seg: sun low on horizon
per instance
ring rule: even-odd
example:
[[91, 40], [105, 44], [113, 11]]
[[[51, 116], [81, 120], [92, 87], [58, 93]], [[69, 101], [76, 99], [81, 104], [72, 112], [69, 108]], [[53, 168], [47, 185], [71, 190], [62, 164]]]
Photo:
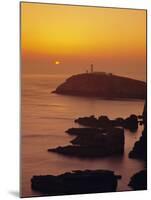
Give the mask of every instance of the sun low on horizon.
[[57, 60], [53, 62], [55, 63], [53, 64], [58, 65], [62, 63], [58, 60]]
[[146, 69], [146, 11], [144, 10], [108, 8], [83, 6], [73, 6], [67, 5], [47, 4], [21, 2], [21, 53], [23, 73], [27, 74], [40, 73], [56, 74], [63, 73], [79, 73], [87, 70], [91, 63], [93, 63], [97, 71], [104, 71], [121, 74], [143, 80], [145, 79]]

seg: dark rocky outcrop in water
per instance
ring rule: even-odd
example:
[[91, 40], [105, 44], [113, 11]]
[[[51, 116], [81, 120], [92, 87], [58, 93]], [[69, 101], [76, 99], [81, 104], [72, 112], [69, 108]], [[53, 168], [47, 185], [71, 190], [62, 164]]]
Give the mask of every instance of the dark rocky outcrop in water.
[[118, 155], [123, 154], [124, 150], [124, 130], [120, 128], [112, 128], [104, 129], [100, 130], [95, 128], [93, 132], [93, 128], [87, 129], [89, 128], [82, 128], [78, 129], [79, 128], [76, 129], [68, 130], [68, 132], [73, 133], [78, 136], [70, 142], [74, 145], [62, 146], [56, 148], [48, 149], [48, 151], [53, 152], [59, 153], [64, 155], [71, 156], [88, 158], [105, 157], [103, 156]]
[[129, 181], [129, 186], [133, 188], [135, 190], [146, 190], [147, 188], [147, 170], [143, 170], [137, 173], [132, 176], [130, 182]]
[[131, 152], [130, 151], [129, 156], [130, 158], [141, 159], [147, 161], [147, 109], [145, 104], [144, 109], [142, 117], [143, 116], [144, 131], [143, 129], [142, 134], [138, 141], [135, 143], [133, 148]]
[[125, 119], [121, 118], [118, 118], [114, 120], [110, 120], [107, 116], [101, 116], [98, 118], [93, 117], [95, 116], [85, 117], [81, 117], [75, 120], [75, 122], [80, 124], [81, 125], [87, 126], [89, 127], [104, 128], [113, 127], [117, 127], [119, 126], [130, 130], [134, 132], [138, 129], [138, 121], [137, 116], [133, 114], [134, 115], [131, 115]]
[[132, 150], [131, 152], [130, 150], [129, 157], [129, 158], [133, 158], [138, 159], [147, 160], [147, 136], [146, 129], [144, 129], [142, 133], [142, 135], [137, 142], [135, 142], [134, 146]]
[[91, 193], [108, 192], [112, 192], [116, 191], [118, 179], [122, 177], [120, 176], [116, 176], [113, 171], [105, 170], [97, 170], [91, 171], [93, 170], [87, 170], [83, 171], [77, 170], [78, 171], [69, 172], [56, 176], [52, 175], [40, 176], [33, 176], [31, 180], [31, 186], [33, 190], [40, 192], [45, 195], [57, 195], [78, 194]]
[[55, 91], [53, 91], [54, 93], [70, 95], [79, 96], [98, 97], [108, 99], [126, 98], [143, 99], [146, 97], [146, 83], [142, 81], [132, 79], [115, 75], [111, 74], [112, 73], [106, 74], [108, 73], [95, 72], [97, 73], [88, 73], [80, 74], [72, 76], [69, 78], [63, 83], [57, 87]]

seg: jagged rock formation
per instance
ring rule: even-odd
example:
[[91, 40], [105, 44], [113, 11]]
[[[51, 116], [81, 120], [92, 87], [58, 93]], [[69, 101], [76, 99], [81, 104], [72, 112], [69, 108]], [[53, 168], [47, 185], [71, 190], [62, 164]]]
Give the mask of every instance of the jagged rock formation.
[[143, 170], [139, 172], [138, 172], [132, 176], [130, 182], [129, 181], [129, 186], [133, 188], [135, 190], [146, 190], [147, 188], [147, 170]]
[[70, 132], [74, 132], [73, 133], [78, 136], [70, 142], [74, 145], [62, 146], [60, 146], [56, 148], [48, 149], [49, 152], [54, 152], [69, 156], [81, 157], [90, 158], [101, 157], [119, 154], [123, 154], [124, 150], [124, 130], [120, 128], [113, 128], [98, 130], [95, 128], [93, 132], [93, 128], [90, 128], [90, 131], [87, 127], [86, 129], [82, 128], [78, 129], [79, 128], [70, 130], [67, 131]]
[[84, 170], [86, 171], [75, 170], [77, 171], [69, 172], [56, 176], [52, 175], [40, 176], [33, 176], [31, 180], [31, 185], [32, 189], [46, 195], [58, 195], [77, 194], [91, 193], [108, 192], [112, 192], [116, 191], [118, 179], [122, 177], [120, 176], [116, 176], [113, 171], [105, 170]]
[[104, 128], [115, 127], [119, 127], [119, 126], [130, 130], [134, 132], [138, 129], [138, 121], [137, 116], [133, 114], [134, 115], [131, 115], [125, 119], [121, 118], [118, 118], [114, 120], [110, 120], [107, 116], [100, 116], [99, 118], [95, 118], [93, 115], [89, 117], [81, 117], [75, 120], [75, 122], [80, 124], [81, 125], [87, 126], [90, 127]]
[[55, 91], [52, 91], [55, 93], [62, 94], [79, 96], [98, 97], [108, 99], [127, 98], [144, 99], [146, 96], [146, 83], [142, 81], [132, 79], [115, 75], [111, 74], [112, 73], [106, 74], [108, 73], [95, 72], [97, 73], [88, 73], [80, 74], [72, 76], [69, 78], [63, 83], [57, 87]]

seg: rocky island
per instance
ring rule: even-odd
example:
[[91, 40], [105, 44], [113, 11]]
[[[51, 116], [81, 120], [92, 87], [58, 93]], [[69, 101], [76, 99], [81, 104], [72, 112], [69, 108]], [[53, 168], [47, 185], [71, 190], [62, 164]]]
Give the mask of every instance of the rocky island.
[[33, 190], [40, 192], [45, 195], [59, 195], [78, 194], [90, 193], [109, 192], [115, 192], [117, 187], [117, 183], [121, 176], [119, 176], [115, 175], [113, 171], [105, 170], [88, 170], [80, 171], [82, 170], [78, 170], [71, 172], [67, 172], [63, 174], [56, 176], [52, 175], [38, 176], [33, 176], [31, 180], [31, 186]]
[[111, 73], [98, 72], [95, 72], [91, 73], [86, 73], [74, 75], [69, 78], [63, 83], [57, 87], [55, 91], [52, 92], [54, 93], [68, 95], [81, 96], [94, 97], [98, 97], [104, 99], [122, 99], [120, 98], [129, 99], [131, 98], [136, 99], [144, 99], [146, 96], [146, 83], [142, 81], [136, 80], [130, 78], [118, 76]]

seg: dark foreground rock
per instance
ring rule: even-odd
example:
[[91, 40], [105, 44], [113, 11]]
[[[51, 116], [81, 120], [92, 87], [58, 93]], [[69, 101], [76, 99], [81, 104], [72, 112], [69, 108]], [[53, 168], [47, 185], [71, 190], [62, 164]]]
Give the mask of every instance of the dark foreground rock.
[[112, 73], [107, 74], [109, 73], [95, 72], [97, 73], [88, 73], [80, 74], [72, 76], [69, 78], [63, 83], [57, 87], [55, 91], [52, 91], [55, 93], [69, 95], [79, 96], [94, 97], [98, 97], [108, 99], [133, 98], [140, 99], [144, 99], [146, 95], [146, 83], [142, 81], [132, 79], [111, 74]]
[[95, 128], [93, 133], [93, 128], [87, 129], [89, 128], [82, 128], [78, 129], [71, 129], [67, 132], [72, 132], [78, 136], [70, 142], [74, 145], [62, 146], [60, 146], [56, 148], [48, 149], [49, 152], [54, 152], [69, 156], [92, 158], [108, 156], [113, 155], [119, 155], [123, 154], [124, 150], [124, 130], [120, 128], [116, 128], [104, 129], [100, 130]]
[[46, 195], [59, 195], [76, 194], [93, 193], [108, 192], [112, 192], [116, 191], [118, 179], [122, 177], [120, 176], [116, 176], [113, 171], [105, 170], [97, 170], [91, 171], [93, 170], [87, 170], [83, 171], [77, 170], [78, 171], [69, 172], [56, 176], [51, 175], [41, 176], [33, 176], [31, 180], [31, 185], [32, 189]]
[[119, 126], [130, 130], [135, 132], [138, 128], [138, 120], [136, 115], [133, 114], [128, 117], [124, 119], [122, 118], [118, 118], [114, 120], [110, 120], [107, 116], [101, 116], [98, 118], [94, 117], [93, 115], [89, 117], [81, 117], [75, 120], [75, 122], [80, 124], [81, 125], [87, 126], [90, 127], [104, 128], [113, 127], [117, 127]]
[[129, 181], [129, 186], [133, 188], [135, 190], [146, 190], [147, 188], [147, 170], [143, 170], [137, 173], [132, 176], [130, 182]]

